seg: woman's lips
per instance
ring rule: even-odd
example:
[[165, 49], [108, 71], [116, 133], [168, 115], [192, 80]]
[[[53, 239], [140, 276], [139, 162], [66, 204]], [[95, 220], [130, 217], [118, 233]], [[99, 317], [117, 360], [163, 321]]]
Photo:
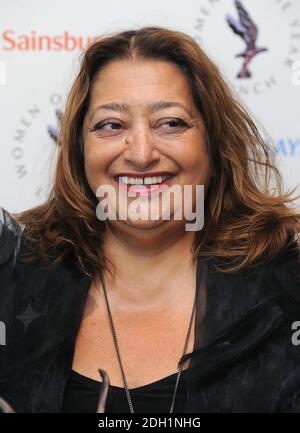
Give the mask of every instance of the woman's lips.
[[149, 185], [134, 185], [125, 184], [119, 181], [119, 178], [115, 179], [120, 188], [128, 192], [132, 192], [139, 193], [139, 195], [143, 195], [151, 193], [158, 192], [162, 191], [168, 188], [174, 181], [175, 175], [170, 178], [167, 179], [163, 182], [159, 184]]

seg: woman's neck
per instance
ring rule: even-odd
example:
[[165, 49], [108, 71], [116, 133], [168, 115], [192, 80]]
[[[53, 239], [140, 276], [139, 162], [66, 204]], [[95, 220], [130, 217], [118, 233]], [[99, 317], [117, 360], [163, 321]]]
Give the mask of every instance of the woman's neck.
[[173, 233], [173, 237], [167, 234], [156, 239], [152, 232], [150, 239], [145, 236], [139, 242], [131, 237], [123, 236], [109, 229], [105, 233], [103, 248], [105, 256], [114, 264], [113, 275], [104, 271], [104, 280], [107, 291], [111, 291], [113, 296], [118, 296], [119, 303], [123, 302], [138, 307], [142, 305], [152, 306], [158, 308], [159, 304], [164, 305], [168, 302], [174, 302], [182, 296], [182, 292], [188, 290], [187, 287], [193, 288], [195, 278], [196, 264], [193, 260], [192, 245], [194, 232]]

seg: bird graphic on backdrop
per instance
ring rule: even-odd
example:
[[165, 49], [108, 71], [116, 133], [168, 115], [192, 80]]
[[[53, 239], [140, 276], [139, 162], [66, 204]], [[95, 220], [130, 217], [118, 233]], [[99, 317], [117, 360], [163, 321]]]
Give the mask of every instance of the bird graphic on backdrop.
[[226, 20], [233, 32], [238, 35], [242, 38], [246, 45], [245, 51], [236, 55], [235, 57], [243, 57], [244, 59], [243, 64], [241, 69], [237, 75], [237, 78], [251, 78], [251, 73], [248, 67], [253, 58], [259, 53], [264, 52], [269, 50], [265, 47], [257, 47], [256, 43], [258, 32], [257, 27], [243, 6], [241, 1], [235, 0], [235, 5], [237, 9], [239, 17], [239, 21], [230, 15], [226, 15]]
[[47, 130], [48, 133], [52, 139], [55, 143], [55, 144], [59, 145], [59, 136], [61, 125], [63, 114], [63, 113], [61, 110], [57, 109], [55, 110], [55, 114], [57, 121], [57, 127], [53, 127], [52, 125], [48, 125]]

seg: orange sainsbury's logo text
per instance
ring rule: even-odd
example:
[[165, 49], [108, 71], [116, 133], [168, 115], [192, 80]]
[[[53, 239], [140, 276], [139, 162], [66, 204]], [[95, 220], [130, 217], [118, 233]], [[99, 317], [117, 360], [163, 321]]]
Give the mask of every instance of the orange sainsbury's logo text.
[[0, 34], [0, 49], [3, 51], [19, 51], [23, 52], [30, 51], [74, 51], [86, 49], [88, 45], [94, 41], [96, 37], [71, 34], [69, 31], [65, 31], [60, 34], [49, 35], [45, 34], [40, 34], [34, 30], [27, 34], [18, 34], [15, 30], [7, 29]]

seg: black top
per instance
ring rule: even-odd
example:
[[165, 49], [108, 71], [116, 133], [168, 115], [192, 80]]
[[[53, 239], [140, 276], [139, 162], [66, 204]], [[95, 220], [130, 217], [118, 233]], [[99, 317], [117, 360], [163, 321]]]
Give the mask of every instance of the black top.
[[[186, 413], [223, 412], [300, 412], [300, 339], [292, 325], [300, 320], [300, 272], [299, 249], [296, 241], [289, 240], [283, 250], [269, 260], [265, 258], [261, 265], [253, 266], [235, 273], [224, 273], [219, 270], [232, 264], [232, 259], [212, 257], [197, 257], [197, 269], [199, 276], [204, 275], [203, 299], [199, 298], [199, 308], [196, 312], [195, 329], [196, 344], [186, 375], [186, 388], [187, 392]], [[9, 213], [0, 207], [0, 321], [5, 328], [0, 347], [0, 395], [18, 412], [61, 412], [65, 387], [71, 372], [76, 338], [92, 280], [76, 268], [73, 256], [48, 270], [49, 260], [37, 259], [29, 264], [22, 259], [22, 253], [27, 253], [26, 230]], [[201, 311], [201, 305], [205, 310], [205, 322]], [[2, 345], [4, 335], [6, 344]]]
[[[157, 413], [169, 413], [171, 405], [178, 372], [154, 382], [138, 387], [129, 389], [134, 411], [136, 413], [144, 413], [148, 412]], [[102, 384], [101, 382], [82, 375], [72, 370], [65, 389], [62, 412], [75, 413], [96, 413], [97, 407]], [[106, 412], [113, 413], [126, 413], [130, 412], [125, 390], [125, 388], [110, 385], [106, 408]], [[186, 385], [185, 380], [186, 370], [183, 370], [179, 380], [173, 412], [185, 412], [186, 396]]]

